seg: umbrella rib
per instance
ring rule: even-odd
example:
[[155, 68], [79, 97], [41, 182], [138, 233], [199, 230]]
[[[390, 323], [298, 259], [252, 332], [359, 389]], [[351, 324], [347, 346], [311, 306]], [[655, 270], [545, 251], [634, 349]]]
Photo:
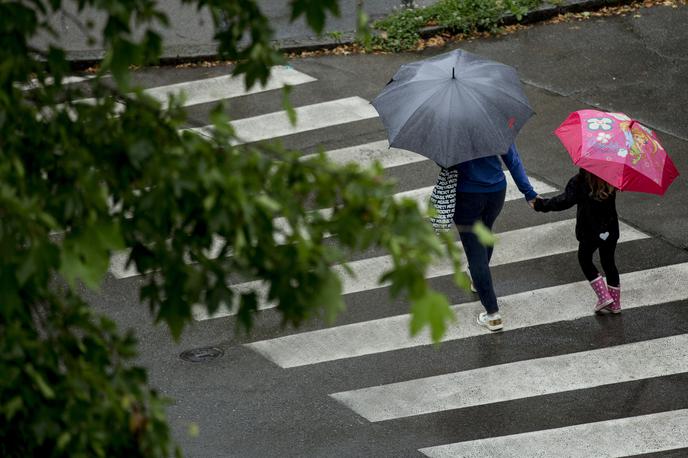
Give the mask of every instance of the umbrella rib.
[[[419, 110], [426, 104], [428, 100], [433, 98], [442, 88], [440, 84], [433, 88], [432, 93], [427, 96], [423, 102], [418, 104], [418, 105], [413, 111], [399, 127], [396, 131], [396, 133], [392, 139], [390, 128], [388, 130], [388, 138], [391, 146], [394, 141], [403, 130], [405, 126], [408, 122], [416, 113]], [[399, 85], [385, 93], [385, 97], [390, 97], [390, 94], [393, 94], [395, 90], [402, 89]], [[405, 83], [404, 89], [408, 89], [406, 85], [411, 83]], [[374, 107], [377, 98], [372, 102]], [[415, 81], [419, 83], [422, 81]], [[385, 122], [383, 118], [383, 123]]]
[[438, 82], [442, 82], [446, 79], [450, 79], [449, 77], [439, 76], [433, 76], [429, 75], [423, 78], [416, 78], [417, 75], [411, 79], [404, 81], [393, 80], [396, 84], [391, 90], [401, 89], [402, 88], [406, 88], [410, 85], [418, 83], [426, 83], [435, 81]]
[[[414, 80], [402, 82], [397, 82], [397, 85], [389, 89], [388, 93], [393, 91], [402, 89], [406, 89], [411, 85], [425, 83], [423, 84], [427, 84], [430, 82], [435, 81], [432, 79], [416, 79], [418, 80]], [[442, 81], [438, 78], [434, 79]]]
[[504, 90], [501, 87], [497, 86], [493, 86], [485, 83], [474, 81], [476, 82], [472, 82], [472, 84], [491, 88], [496, 90], [515, 101], [526, 107], [532, 111], [532, 107], [527, 103], [515, 97], [510, 93]]
[[[418, 67], [412, 77], [404, 81], [397, 80], [392, 77], [392, 80], [400, 85], [403, 85], [415, 82], [425, 81], [440, 80], [444, 79], [445, 75], [440, 74], [436, 75], [428, 75], [428, 77], [420, 79], [416, 79], [419, 75], [421, 66]], [[428, 62], [424, 66], [431, 66], [435, 68], [441, 72], [445, 72], [445, 69], [435, 63]], [[400, 69], [397, 74], [402, 70]]]

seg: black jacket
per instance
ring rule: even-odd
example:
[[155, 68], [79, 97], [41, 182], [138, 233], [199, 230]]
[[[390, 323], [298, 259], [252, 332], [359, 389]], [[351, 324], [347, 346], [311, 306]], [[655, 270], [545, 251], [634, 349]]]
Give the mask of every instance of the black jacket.
[[589, 195], [590, 190], [582, 176], [578, 174], [570, 179], [563, 193], [549, 199], [536, 199], [534, 205], [536, 211], [544, 212], [565, 210], [577, 204], [576, 238], [580, 241], [588, 241], [619, 240], [619, 228], [618, 217], [615, 204], [615, 193], [604, 200], [596, 200]]

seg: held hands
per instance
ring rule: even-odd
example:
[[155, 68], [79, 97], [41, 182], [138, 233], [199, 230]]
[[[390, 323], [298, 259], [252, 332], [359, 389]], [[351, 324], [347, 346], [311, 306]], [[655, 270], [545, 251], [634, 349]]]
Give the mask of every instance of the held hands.
[[544, 200], [538, 193], [535, 198], [529, 201], [528, 200], [528, 205], [532, 208], [530, 209], [535, 209], [535, 204], [536, 200]]
[[528, 205], [533, 209], [534, 209], [535, 200], [541, 196], [537, 195], [536, 196], [534, 199], [528, 201]]

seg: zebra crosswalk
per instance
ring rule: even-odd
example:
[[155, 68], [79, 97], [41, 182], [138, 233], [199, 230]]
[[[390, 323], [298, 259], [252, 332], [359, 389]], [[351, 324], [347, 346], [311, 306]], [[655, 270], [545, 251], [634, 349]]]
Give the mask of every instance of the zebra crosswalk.
[[[247, 345], [282, 367], [288, 368], [419, 346], [432, 344], [429, 336], [410, 337], [408, 333], [410, 315], [398, 315], [390, 317], [291, 335], [273, 339], [254, 342]], [[515, 329], [583, 318], [590, 314], [587, 287], [584, 281], [567, 284], [500, 297], [500, 308], [510, 315], [509, 328]], [[680, 286], [688, 283], [688, 263], [623, 274], [622, 279], [626, 285], [642, 285], [624, 289], [624, 309], [642, 307], [685, 299], [687, 295]], [[473, 316], [483, 309], [478, 301], [454, 305], [453, 309], [458, 314], [458, 323], [449, 329], [443, 340], [447, 341], [483, 335], [483, 331], [474, 324]], [[654, 279], [656, 283], [645, 286], [648, 279]], [[557, 308], [558, 314], [546, 313], [553, 308]], [[669, 279], [671, 287], [666, 287], [664, 279]]]
[[[575, 220], [565, 220], [560, 222], [502, 233], [498, 233], [499, 250], [495, 250], [491, 264], [495, 266], [572, 251], [576, 249], [577, 245], [574, 239], [569, 236], [575, 227]], [[342, 288], [343, 294], [349, 294], [377, 288], [384, 285], [378, 283], [378, 275], [392, 267], [392, 260], [390, 255], [385, 255], [351, 262], [347, 264], [352, 274], [346, 274], [345, 268], [338, 266], [334, 267], [342, 279]], [[427, 273], [428, 278], [450, 275], [454, 272], [451, 263], [446, 260], [431, 267]], [[202, 307], [197, 307], [193, 313], [197, 320], [216, 318], [235, 314], [233, 310], [225, 309], [220, 310], [212, 316], [206, 315]], [[259, 281], [235, 284], [236, 291], [242, 291], [258, 290], [265, 297], [266, 289]], [[646, 237], [646, 235], [622, 223], [620, 230], [626, 240], [631, 241]], [[272, 308], [274, 304], [263, 302], [259, 307], [263, 309]], [[462, 263], [466, 264], [465, 256]]]
[[[457, 409], [561, 392], [591, 388], [597, 386], [675, 374], [688, 371], [687, 334], [663, 338], [552, 357], [534, 359], [486, 367], [346, 392], [335, 393], [330, 395], [372, 422], [376, 422], [452, 409]], [[510, 382], [503, 384], [485, 382], [500, 379]]]
[[[449, 326], [441, 345], [435, 349], [428, 334], [409, 336], [410, 315], [385, 296], [387, 285], [378, 281], [379, 275], [391, 266], [390, 256], [374, 250], [333, 269], [340, 273], [345, 300], [350, 306], [342, 321], [331, 326], [312, 324], [305, 329], [275, 329], [241, 341], [241, 348], [276, 367], [284, 377], [350, 371], [353, 375], [334, 384], [322, 378], [325, 391], [318, 393], [334, 415], [349, 415], [384, 431], [379, 443], [390, 443], [407, 428], [416, 428], [404, 441], [410, 448], [401, 455], [379, 449], [369, 456], [492, 457], [628, 456], [688, 448], [688, 405], [684, 395], [656, 410], [649, 407], [660, 386], [686, 387], [688, 368], [688, 253], [680, 252], [640, 228], [622, 221], [619, 251], [633, 256], [618, 259], [621, 273], [623, 313], [619, 316], [594, 316], [591, 311], [593, 294], [577, 268], [573, 213], [533, 215], [529, 221], [513, 219], [518, 211], [529, 212], [509, 174], [506, 207], [496, 232], [498, 241], [492, 261], [496, 284], [499, 300], [507, 325], [502, 333], [492, 334], [475, 324], [475, 317], [482, 307], [475, 296], [451, 290], [452, 265], [440, 262], [430, 268], [426, 277], [451, 297], [457, 321]], [[369, 104], [370, 94], [329, 93], [327, 99], [309, 94], [308, 85], [323, 83], [324, 73], [312, 74], [298, 68], [278, 67], [266, 87], [245, 91], [241, 81], [224, 75], [149, 88], [145, 91], [162, 102], [170, 92], [188, 91], [187, 105], [203, 105], [221, 100], [282, 95], [277, 90], [286, 84], [299, 87], [298, 124], [290, 125], [286, 112], [255, 109], [252, 115], [231, 121], [241, 144], [288, 137], [298, 145], [300, 136], [329, 132], [334, 127], [349, 129], [344, 143], [323, 153], [338, 164], [353, 162], [366, 166], [378, 161], [387, 172], [423, 185], [407, 188], [401, 180], [397, 198], [410, 198], [426, 206], [434, 180], [426, 159], [412, 152], [390, 148], [374, 108]], [[563, 396], [596, 400], [575, 408], [576, 418], [549, 421], [546, 407], [501, 432], [505, 419], [491, 420], [495, 405], [547, 405]], [[547, 338], [567, 327], [595, 329], [595, 335], [610, 333], [616, 337], [589, 342], [582, 332], [577, 343], [558, 344], [549, 349]], [[210, 316], [201, 304], [192, 311], [198, 327], [237, 320], [231, 303]], [[126, 264], [128, 253], [118, 253], [111, 259], [110, 272], [115, 281], [131, 281], [142, 274]], [[465, 416], [484, 419], [479, 433], [460, 428], [432, 431], [444, 419]], [[231, 285], [236, 291], [257, 290], [261, 298], [260, 307], [267, 316], [274, 313], [262, 282], [248, 280]], [[675, 326], [646, 333], [639, 324], [664, 313], [680, 318]], [[607, 393], [624, 393], [634, 389], [634, 402], [614, 411], [604, 412]], [[531, 183], [541, 195], [561, 189], [541, 176], [530, 176]], [[445, 360], [470, 359], [471, 364], [441, 367], [422, 357], [432, 352]], [[358, 139], [355, 128], [363, 123], [377, 123], [377, 138]], [[656, 263], [642, 262], [633, 255], [654, 252]], [[205, 136], [213, 133], [210, 125], [188, 128]], [[509, 342], [522, 342], [526, 332], [533, 341], [515, 350]], [[455, 354], [458, 347], [481, 354]], [[350, 456], [334, 449], [329, 456]], [[359, 382], [355, 374], [368, 370]]]

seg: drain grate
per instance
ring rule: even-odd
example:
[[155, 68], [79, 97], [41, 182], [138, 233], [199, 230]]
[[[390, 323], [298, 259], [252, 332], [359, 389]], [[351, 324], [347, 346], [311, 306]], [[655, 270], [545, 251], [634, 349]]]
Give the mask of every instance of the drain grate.
[[220, 348], [214, 347], [204, 347], [202, 348], [191, 349], [185, 351], [180, 354], [180, 358], [186, 361], [193, 362], [204, 362], [216, 359], [224, 355], [224, 352]]

